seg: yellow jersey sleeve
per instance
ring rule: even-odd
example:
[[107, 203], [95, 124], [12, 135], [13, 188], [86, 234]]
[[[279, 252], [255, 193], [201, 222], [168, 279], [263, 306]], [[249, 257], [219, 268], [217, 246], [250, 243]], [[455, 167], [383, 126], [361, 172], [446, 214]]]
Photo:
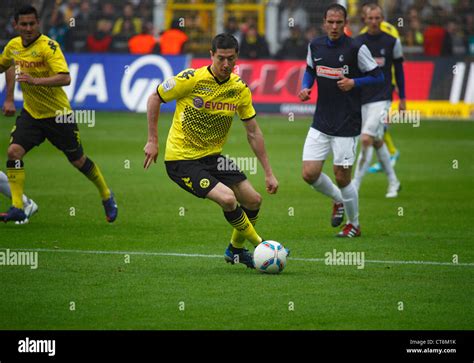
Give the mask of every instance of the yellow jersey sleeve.
[[49, 40], [46, 47], [45, 52], [45, 59], [49, 66], [51, 70], [54, 74], [65, 73], [69, 73], [69, 71], [67, 63], [61, 49], [59, 45], [56, 41]]
[[9, 42], [5, 47], [2, 54], [0, 54], [0, 66], [4, 67], [5, 68], [9, 68], [13, 63], [13, 58], [11, 57], [10, 44]]
[[166, 80], [157, 87], [157, 92], [162, 101], [167, 103], [168, 102], [182, 98], [190, 94], [192, 91], [197, 81], [197, 77], [195, 75], [195, 69], [186, 69], [179, 73], [174, 77], [170, 78]]
[[252, 99], [250, 90], [247, 85], [241, 94], [242, 98], [240, 103], [239, 101], [239, 104], [237, 108], [237, 112], [239, 116], [242, 121], [247, 121], [251, 119], [256, 116], [256, 113], [254, 108], [252, 104]]

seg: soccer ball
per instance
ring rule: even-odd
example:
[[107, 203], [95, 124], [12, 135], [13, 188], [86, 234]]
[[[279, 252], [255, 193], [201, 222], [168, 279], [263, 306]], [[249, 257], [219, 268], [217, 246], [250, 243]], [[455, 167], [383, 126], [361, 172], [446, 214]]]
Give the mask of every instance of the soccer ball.
[[286, 250], [280, 243], [275, 241], [268, 240], [259, 244], [255, 249], [253, 256], [255, 268], [259, 271], [264, 273], [275, 274], [282, 272], [286, 265], [287, 254], [288, 254]]

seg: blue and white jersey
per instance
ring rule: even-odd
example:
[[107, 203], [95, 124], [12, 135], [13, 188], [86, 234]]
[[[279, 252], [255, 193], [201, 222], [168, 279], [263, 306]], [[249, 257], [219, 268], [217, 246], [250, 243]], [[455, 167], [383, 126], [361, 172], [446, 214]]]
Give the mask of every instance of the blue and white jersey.
[[317, 82], [318, 90], [318, 97], [312, 127], [325, 134], [333, 136], [351, 137], [360, 135], [361, 129], [361, 88], [355, 87], [346, 93], [339, 89], [337, 83], [343, 76], [347, 78], [359, 78], [364, 76], [368, 73], [378, 69], [375, 61], [372, 57], [368, 48], [360, 42], [343, 34], [339, 39], [333, 42], [326, 36], [316, 38], [308, 45], [307, 64], [307, 71], [311, 72]]
[[384, 75], [384, 82], [382, 83], [369, 85], [362, 88], [361, 94], [362, 100], [362, 104], [388, 100], [391, 101], [393, 89], [392, 80], [392, 66], [394, 62], [399, 62], [403, 61], [403, 53], [400, 39], [394, 37], [384, 32], [380, 32], [379, 34], [373, 35], [366, 33], [359, 35], [356, 39], [367, 46]]

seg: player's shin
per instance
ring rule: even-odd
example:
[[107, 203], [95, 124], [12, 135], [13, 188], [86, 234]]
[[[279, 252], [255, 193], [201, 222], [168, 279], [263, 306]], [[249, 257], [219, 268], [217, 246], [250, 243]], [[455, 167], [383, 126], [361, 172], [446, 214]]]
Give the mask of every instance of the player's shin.
[[95, 163], [88, 158], [86, 158], [84, 165], [79, 169], [97, 188], [101, 196], [102, 200], [106, 200], [110, 198], [111, 193], [99, 168]]
[[[255, 247], [262, 242], [262, 238], [258, 235], [253, 225], [241, 207], [237, 205], [237, 208], [233, 211], [228, 212], [224, 211], [224, 215], [226, 219], [238, 233], [242, 235], [246, 239], [250, 241]], [[242, 248], [241, 246], [237, 248]]]
[[362, 179], [366, 173], [370, 165], [371, 159], [372, 161], [373, 152], [373, 148], [374, 147], [371, 146], [367, 147], [361, 147], [361, 148], [358, 159], [357, 158], [356, 168], [354, 174], [354, 181], [357, 189], [360, 186]]
[[23, 194], [25, 178], [24, 164], [22, 160], [7, 160], [7, 175], [10, 188], [11, 196], [12, 200], [12, 204], [15, 208], [24, 209], [23, 200]]
[[357, 227], [359, 226], [358, 192], [356, 188], [352, 182], [346, 186], [340, 189], [342, 196], [344, 205], [347, 215], [347, 222]]
[[337, 203], [342, 203], [342, 197], [341, 192], [339, 189], [325, 173], [321, 173], [319, 177], [312, 185], [314, 189], [331, 198]]
[[387, 147], [384, 143], [380, 148], [376, 150], [377, 156], [381, 164], [387, 175], [389, 182], [396, 182], [397, 178], [393, 167], [391, 163], [389, 151]]
[[[234, 228], [232, 233], [231, 242], [232, 245], [237, 248], [242, 248], [244, 247], [244, 243], [246, 239], [244, 235], [236, 229]], [[258, 218], [259, 209], [255, 210], [250, 210], [242, 206], [241, 208], [247, 216], [252, 225], [255, 226], [256, 223]]]

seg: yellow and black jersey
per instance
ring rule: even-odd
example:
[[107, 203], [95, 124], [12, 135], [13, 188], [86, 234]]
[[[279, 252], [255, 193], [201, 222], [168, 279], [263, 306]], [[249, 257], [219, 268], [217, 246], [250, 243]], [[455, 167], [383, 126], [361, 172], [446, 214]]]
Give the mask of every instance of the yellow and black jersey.
[[227, 138], [235, 112], [243, 122], [252, 119], [256, 114], [252, 102], [251, 93], [249, 89], [239, 76], [233, 73], [227, 80], [219, 81], [212, 73], [210, 66], [194, 69], [186, 69], [174, 77], [166, 80], [158, 86], [157, 93], [163, 102], [177, 100], [176, 108], [167, 141], [165, 155], [165, 160], [192, 160], [221, 153], [224, 144]]
[[[16, 73], [25, 73], [29, 74], [34, 78], [41, 78], [50, 77], [56, 74], [64, 73], [69, 74], [68, 66], [58, 43], [44, 35], [40, 34], [37, 39], [26, 47], [23, 46], [21, 37], [16, 37], [9, 41], [0, 57], [0, 65], [7, 68], [14, 64]], [[24, 109], [32, 116], [36, 119], [55, 117], [59, 110], [62, 114], [66, 109], [66, 113], [71, 110], [70, 104], [64, 91], [61, 87], [34, 86], [22, 82], [21, 87], [24, 99]]]

